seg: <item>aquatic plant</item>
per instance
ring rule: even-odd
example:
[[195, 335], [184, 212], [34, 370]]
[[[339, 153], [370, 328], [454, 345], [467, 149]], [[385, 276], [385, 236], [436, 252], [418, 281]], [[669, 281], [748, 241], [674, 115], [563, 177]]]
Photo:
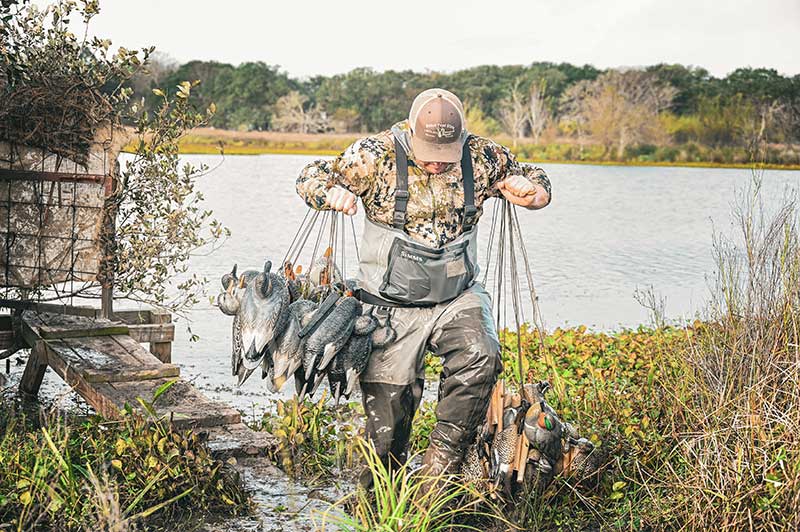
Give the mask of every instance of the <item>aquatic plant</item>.
[[121, 421], [106, 421], [94, 416], [83, 419], [66, 418], [54, 412], [43, 412], [38, 420], [27, 418], [10, 400], [3, 403], [0, 435], [0, 522], [13, 524], [16, 530], [85, 530], [95, 527], [100, 530], [127, 530], [152, 518], [164, 519], [211, 512], [234, 514], [248, 510], [249, 500], [236, 473], [230, 465], [213, 458], [203, 441], [192, 431], [177, 431], [165, 423], [149, 422], [126, 415]]
[[275, 413], [265, 414], [258, 429], [266, 430], [278, 438], [278, 445], [271, 457], [284, 471], [294, 477], [301, 477], [307, 480], [317, 480], [328, 477], [337, 469], [352, 467], [354, 463], [355, 451], [355, 441], [362, 425], [359, 419], [361, 415], [360, 410], [355, 403], [343, 405], [333, 410], [327, 402], [327, 391], [324, 391], [321, 398], [316, 402], [306, 397], [302, 402], [295, 398], [285, 401], [277, 401]]

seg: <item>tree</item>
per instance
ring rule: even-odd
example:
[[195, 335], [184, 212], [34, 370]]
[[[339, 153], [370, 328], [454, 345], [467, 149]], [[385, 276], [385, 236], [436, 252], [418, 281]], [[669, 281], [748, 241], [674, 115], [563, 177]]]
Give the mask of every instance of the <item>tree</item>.
[[531, 135], [535, 143], [538, 143], [541, 135], [550, 119], [550, 113], [545, 99], [546, 89], [546, 83], [543, 79], [537, 83], [535, 82], [531, 84], [527, 109], [527, 119]]
[[277, 100], [275, 107], [275, 116], [273, 120], [273, 128], [280, 131], [306, 133], [326, 131], [330, 129], [327, 116], [314, 105], [308, 105], [308, 97], [296, 91], [292, 91]]
[[522, 79], [517, 79], [511, 87], [510, 91], [507, 97], [502, 100], [499, 105], [499, 117], [506, 133], [512, 136], [514, 148], [516, 147], [517, 141], [525, 135], [526, 128], [529, 118], [527, 100], [520, 86]]
[[580, 124], [584, 124], [596, 142], [604, 145], [606, 155], [616, 146], [616, 157], [622, 160], [626, 148], [630, 145], [648, 142], [655, 143], [663, 141], [664, 133], [657, 116], [669, 107], [677, 91], [674, 87], [659, 82], [653, 74], [638, 70], [628, 70], [624, 71], [610, 70], [593, 81], [578, 82], [565, 92], [562, 106], [566, 115], [570, 116]]

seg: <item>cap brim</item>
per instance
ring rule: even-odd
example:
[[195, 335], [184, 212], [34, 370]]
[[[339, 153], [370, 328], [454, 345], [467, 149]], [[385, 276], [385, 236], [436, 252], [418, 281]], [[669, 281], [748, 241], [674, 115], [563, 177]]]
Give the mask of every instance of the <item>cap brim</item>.
[[426, 162], [439, 162], [454, 163], [461, 160], [462, 150], [462, 143], [458, 141], [452, 143], [442, 144], [429, 143], [421, 140], [411, 135], [411, 146], [414, 158], [419, 161]]

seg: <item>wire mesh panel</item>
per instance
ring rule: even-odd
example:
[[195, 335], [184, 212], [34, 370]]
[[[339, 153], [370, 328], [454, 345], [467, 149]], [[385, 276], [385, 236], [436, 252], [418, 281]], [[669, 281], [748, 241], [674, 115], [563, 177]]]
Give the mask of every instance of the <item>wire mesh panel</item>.
[[101, 237], [105, 200], [110, 192], [111, 180], [107, 155], [103, 149], [91, 154], [87, 165], [83, 166], [43, 150], [0, 143], [0, 286], [27, 289], [50, 286], [60, 283], [95, 281], [103, 258]]

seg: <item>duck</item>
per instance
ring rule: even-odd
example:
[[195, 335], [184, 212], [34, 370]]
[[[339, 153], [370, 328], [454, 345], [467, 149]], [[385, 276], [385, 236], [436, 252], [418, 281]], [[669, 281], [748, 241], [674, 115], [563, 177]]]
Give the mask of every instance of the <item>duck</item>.
[[241, 276], [237, 276], [237, 264], [233, 265], [231, 272], [223, 275], [221, 279], [223, 290], [217, 297], [217, 306], [224, 314], [233, 316], [232, 333], [231, 366], [233, 376], [238, 377], [240, 384], [251, 374], [253, 370], [246, 370], [241, 363], [243, 356], [242, 326], [238, 314], [242, 297], [248, 284], [260, 273], [255, 270], [247, 270]]
[[362, 308], [361, 303], [352, 296], [345, 296], [338, 299], [329, 314], [322, 320], [308, 337], [303, 356], [304, 379], [305, 385], [301, 391], [301, 399], [310, 385], [310, 393], [313, 395], [324, 377], [324, 372], [337, 353], [345, 346], [353, 331], [356, 319], [361, 314]]
[[[276, 339], [282, 334], [288, 322], [288, 309], [290, 297], [286, 279], [279, 275], [270, 272], [271, 262], [267, 261], [262, 272], [246, 284], [237, 313], [238, 326], [241, 330], [242, 348], [241, 359], [234, 364], [240, 364], [247, 370], [251, 372], [260, 366], [264, 368], [263, 374], [268, 374], [273, 359], [268, 354], [269, 347], [274, 347]], [[240, 386], [249, 375], [242, 379], [240, 371]]]
[[518, 439], [521, 432], [520, 428], [521, 415], [525, 411], [520, 407], [511, 406], [503, 410], [503, 421], [502, 430], [496, 433], [492, 442], [489, 455], [489, 478], [493, 481], [495, 490], [502, 486], [506, 493], [511, 493], [511, 485], [513, 474], [513, 463], [516, 453]]
[[550, 385], [545, 381], [535, 384], [525, 384], [526, 396], [533, 398], [525, 415], [523, 426], [524, 433], [530, 444], [531, 448], [538, 452], [538, 468], [547, 483], [554, 476], [556, 463], [562, 458], [563, 446], [564, 426], [554, 410], [545, 400], [544, 396]]
[[319, 307], [313, 302], [306, 299], [298, 299], [290, 304], [288, 308], [288, 324], [278, 340], [277, 345], [272, 353], [273, 371], [272, 380], [277, 391], [281, 390], [288, 378], [302, 368], [302, 362], [306, 341], [299, 336], [300, 331], [308, 324], [314, 312]]
[[367, 312], [357, 317], [354, 322], [352, 334], [343, 348], [336, 355], [328, 370], [328, 379], [332, 397], [337, 406], [341, 397], [349, 398], [361, 373], [364, 371], [373, 348], [373, 341], [372, 336], [378, 326], [378, 322], [372, 314], [372, 306]]

